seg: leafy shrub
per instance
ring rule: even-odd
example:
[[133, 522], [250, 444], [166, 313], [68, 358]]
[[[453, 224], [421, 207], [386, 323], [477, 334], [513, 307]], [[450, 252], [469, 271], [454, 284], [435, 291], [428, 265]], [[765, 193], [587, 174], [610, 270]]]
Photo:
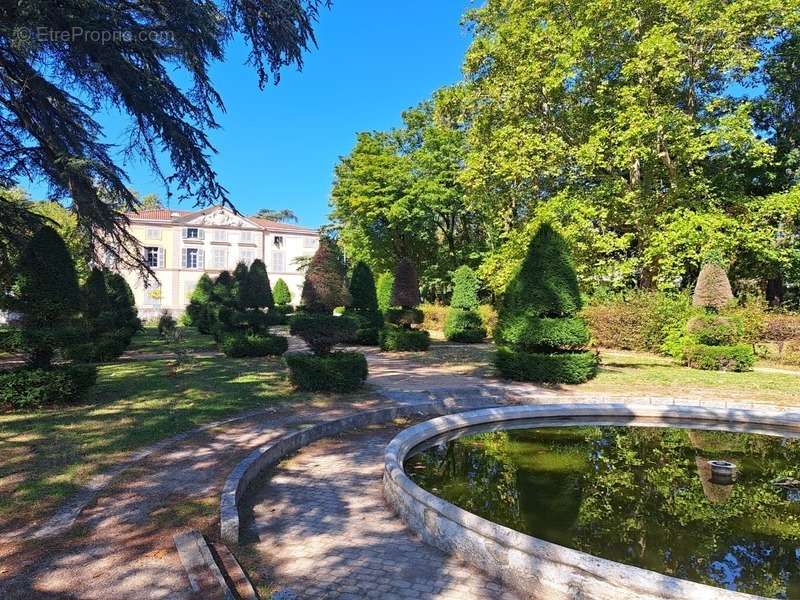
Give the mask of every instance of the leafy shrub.
[[407, 308], [412, 308], [420, 304], [419, 286], [417, 273], [416, 269], [409, 259], [403, 258], [398, 263], [395, 270], [391, 299], [392, 306]]
[[88, 390], [96, 382], [97, 370], [94, 365], [69, 365], [46, 369], [23, 367], [7, 371], [0, 371], [0, 404], [17, 409], [30, 409], [59, 404], [71, 404], [81, 401]]
[[443, 331], [450, 308], [441, 304], [429, 303], [422, 303], [419, 307], [423, 314], [423, 319], [421, 324], [422, 328], [431, 331]]
[[376, 285], [376, 291], [378, 306], [379, 310], [384, 313], [392, 306], [391, 298], [394, 285], [394, 276], [391, 272], [387, 272], [381, 274], [378, 278]]
[[577, 278], [566, 241], [549, 225], [543, 224], [531, 240], [526, 256], [507, 288], [502, 303], [494, 338], [503, 345], [496, 355], [496, 366], [504, 376], [516, 379], [551, 382], [579, 383], [595, 375], [597, 358], [593, 353], [576, 351], [587, 344], [589, 337], [587, 327], [578, 315], [582, 305]]
[[695, 344], [684, 347], [684, 360], [686, 365], [693, 368], [707, 370], [738, 371], [745, 371], [750, 370], [755, 362], [755, 357], [752, 347], [746, 344], [726, 345], [713, 345]]
[[428, 349], [430, 345], [430, 336], [428, 331], [424, 330], [416, 330], [390, 324], [386, 324], [380, 333], [380, 346], [383, 351], [424, 351]]
[[779, 313], [766, 316], [764, 320], [762, 339], [766, 341], [779, 342], [784, 342], [792, 340], [800, 340], [800, 315]]
[[488, 335], [493, 338], [494, 332], [497, 326], [498, 315], [496, 309], [492, 306], [487, 304], [485, 305], [480, 305], [478, 311]]
[[415, 308], [390, 308], [385, 313], [385, 317], [387, 322], [407, 327], [413, 325], [422, 323], [424, 319], [424, 314], [422, 310]]
[[289, 381], [300, 390], [313, 391], [348, 392], [358, 389], [366, 379], [368, 374], [368, 368], [366, 359], [363, 354], [352, 352], [335, 352], [321, 356], [317, 356], [304, 353], [289, 353], [284, 356], [289, 369]]
[[690, 318], [687, 324], [687, 330], [689, 334], [693, 335], [697, 342], [702, 345], [719, 346], [736, 344], [741, 341], [744, 331], [742, 320], [734, 316], [729, 317], [711, 313], [705, 313]]
[[276, 282], [272, 292], [275, 305], [283, 307], [290, 306], [292, 301], [291, 293], [289, 288], [285, 281], [280, 277]]
[[21, 333], [18, 328], [11, 327], [13, 328], [4, 329], [0, 330], [0, 352], [17, 353], [21, 348]]
[[286, 316], [293, 314], [295, 311], [294, 307], [290, 304], [276, 304], [274, 311], [279, 314], [288, 315]]
[[357, 324], [353, 319], [347, 316], [336, 316], [329, 314], [302, 312], [293, 316], [290, 323], [290, 333], [301, 337], [309, 346], [315, 354], [321, 355], [329, 353], [335, 345], [352, 339], [356, 332]]
[[480, 287], [480, 283], [474, 271], [469, 267], [465, 265], [455, 270], [453, 274], [453, 284], [454, 286], [450, 304], [452, 308], [467, 310], [474, 310], [478, 308], [478, 294]]
[[576, 384], [583, 383], [595, 376], [598, 368], [598, 360], [595, 354], [587, 351], [581, 352], [536, 353], [522, 351], [501, 346], [496, 353], [495, 364], [499, 371], [505, 376], [516, 380]]
[[687, 320], [692, 312], [689, 296], [685, 294], [668, 295], [662, 292], [644, 291], [634, 291], [599, 301], [595, 301], [581, 311], [588, 324], [593, 345], [598, 347], [655, 352], [662, 352], [667, 335], [672, 330], [683, 332]]
[[447, 317], [444, 329], [446, 340], [465, 343], [477, 343], [483, 341], [486, 336], [486, 330], [482, 322], [480, 315], [474, 310], [465, 310], [451, 307]]
[[288, 339], [282, 336], [274, 335], [233, 334], [224, 337], [221, 343], [221, 349], [227, 356], [236, 358], [243, 357], [277, 356], [282, 354], [288, 350]]
[[384, 323], [382, 315], [376, 311], [367, 311], [356, 309], [346, 309], [344, 315], [349, 318], [355, 321], [356, 327], [353, 337], [349, 341], [354, 344], [361, 345], [375, 346], [379, 344], [379, 335]]
[[177, 325], [176, 321], [169, 312], [165, 310], [161, 314], [159, 318], [157, 327], [159, 335], [162, 337], [167, 337], [173, 333]]

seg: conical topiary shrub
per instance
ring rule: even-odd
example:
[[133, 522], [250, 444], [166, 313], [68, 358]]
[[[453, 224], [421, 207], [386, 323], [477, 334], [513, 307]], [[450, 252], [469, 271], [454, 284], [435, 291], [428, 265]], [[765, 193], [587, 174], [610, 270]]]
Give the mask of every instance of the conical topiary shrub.
[[597, 356], [585, 350], [590, 338], [586, 323], [577, 315], [582, 305], [577, 279], [567, 241], [548, 224], [543, 224], [530, 242], [526, 256], [517, 272], [507, 287], [500, 310], [495, 338], [499, 345], [495, 364], [503, 375], [512, 379], [560, 383], [581, 383], [593, 377], [597, 369]]
[[356, 321], [357, 327], [352, 343], [363, 345], [377, 345], [379, 341], [379, 335], [383, 322], [383, 317], [378, 308], [378, 304], [375, 283], [372, 272], [366, 263], [359, 261], [354, 268], [350, 283], [349, 289], [351, 300], [344, 313]]
[[356, 322], [347, 315], [336, 316], [332, 313], [335, 307], [349, 304], [350, 298], [345, 281], [344, 266], [338, 251], [331, 240], [323, 238], [307, 269], [302, 293], [303, 311], [296, 314], [291, 318], [290, 331], [304, 340], [312, 350], [313, 356], [306, 353], [290, 353], [285, 357], [290, 373], [290, 381], [299, 389], [310, 391], [332, 391], [343, 392], [355, 390], [362, 385], [367, 375], [367, 363], [363, 354], [352, 352], [331, 352], [335, 345], [352, 339], [356, 330]]
[[280, 277], [276, 282], [273, 291], [273, 297], [275, 305], [279, 311], [285, 314], [292, 312], [292, 298], [290, 290], [285, 281]]
[[380, 343], [382, 350], [399, 351], [410, 351], [427, 350], [430, 343], [430, 337], [427, 331], [413, 328], [413, 326], [421, 324], [424, 318], [423, 312], [416, 307], [420, 302], [419, 286], [416, 269], [411, 261], [405, 258], [400, 260], [395, 270], [391, 298], [392, 307], [384, 313], [388, 324], [381, 330]]
[[17, 275], [12, 309], [21, 314], [21, 341], [30, 366], [50, 369], [55, 350], [63, 350], [75, 343], [74, 319], [81, 308], [81, 295], [73, 260], [62, 238], [52, 227], [44, 226], [37, 231], [21, 254], [16, 267]]
[[730, 282], [720, 256], [712, 253], [707, 259], [701, 270], [693, 295], [693, 305], [701, 312], [687, 321], [686, 331], [682, 339], [682, 346], [679, 358], [689, 367], [708, 370], [743, 371], [749, 370], [755, 362], [755, 355], [750, 344], [742, 343], [744, 328], [741, 318], [736, 316], [730, 317], [718, 313], [734, 300]]
[[209, 313], [214, 291], [214, 284], [208, 274], [204, 273], [200, 278], [193, 291], [186, 312], [188, 316], [189, 324], [197, 328], [203, 334], [212, 334], [212, 320]]
[[445, 321], [444, 330], [445, 337], [450, 341], [469, 343], [481, 342], [486, 336], [486, 330], [478, 313], [478, 292], [480, 285], [477, 276], [471, 268], [465, 265], [458, 268], [453, 274], [453, 291], [450, 308]]
[[392, 306], [392, 292], [394, 285], [394, 274], [390, 272], [383, 272], [378, 278], [376, 286], [376, 292], [379, 310], [385, 315]]

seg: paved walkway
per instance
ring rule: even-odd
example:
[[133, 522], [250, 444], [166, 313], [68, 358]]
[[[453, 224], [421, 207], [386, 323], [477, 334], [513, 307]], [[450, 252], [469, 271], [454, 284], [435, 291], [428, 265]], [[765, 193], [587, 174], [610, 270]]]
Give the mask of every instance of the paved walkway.
[[248, 520], [246, 532], [259, 556], [262, 575], [291, 598], [345, 600], [369, 598], [394, 599], [510, 600], [518, 597], [498, 582], [489, 579], [472, 567], [428, 545], [412, 535], [384, 503], [381, 480], [384, 447], [402, 427], [390, 426], [378, 429], [369, 429], [314, 443], [277, 468], [269, 481], [247, 499], [247, 508], [241, 512]]

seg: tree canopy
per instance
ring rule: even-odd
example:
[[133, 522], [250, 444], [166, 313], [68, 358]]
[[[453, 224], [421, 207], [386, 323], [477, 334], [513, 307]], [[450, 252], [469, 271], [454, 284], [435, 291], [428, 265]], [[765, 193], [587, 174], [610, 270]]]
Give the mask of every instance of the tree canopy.
[[[218, 126], [214, 112], [225, 108], [210, 76], [210, 64], [223, 58], [225, 46], [235, 37], [243, 38], [262, 87], [270, 80], [278, 83], [281, 67], [303, 65], [303, 52], [315, 42], [313, 26], [321, 7], [330, 5], [327, 0], [247, 0], [211, 1], [187, 0], [149, 0], [145, 2], [106, 2], [102, 0], [23, 0], [4, 6], [0, 16], [0, 185], [10, 186], [22, 179], [47, 181], [54, 199], [70, 198], [78, 223], [100, 258], [107, 254], [126, 265], [147, 269], [128, 229], [123, 212], [140, 206], [140, 200], [125, 186], [126, 172], [103, 137], [102, 128], [93, 115], [102, 107], [111, 106], [130, 118], [129, 136], [122, 147], [123, 155], [140, 157], [170, 188], [202, 205], [229, 200], [210, 162], [214, 150], [206, 132]], [[13, 225], [20, 209], [0, 202], [0, 223]]]
[[474, 36], [463, 63], [464, 80], [436, 92], [431, 100], [405, 114], [401, 129], [359, 134], [354, 150], [337, 165], [332, 214], [347, 253], [381, 272], [400, 256], [410, 256], [419, 266], [423, 295], [441, 298], [447, 292], [444, 273], [463, 263], [476, 268], [486, 290], [500, 295], [525, 255], [528, 244], [542, 223], [555, 223], [571, 246], [581, 284], [586, 291], [616, 291], [636, 287], [672, 290], [691, 287], [709, 250], [719, 250], [729, 258], [733, 286], [759, 290], [779, 302], [787, 289], [800, 299], [800, 121], [797, 117], [800, 93], [797, 76], [800, 23], [797, 4], [768, 0], [615, 2], [564, 0], [522, 3], [511, 0], [489, 0], [464, 16]]

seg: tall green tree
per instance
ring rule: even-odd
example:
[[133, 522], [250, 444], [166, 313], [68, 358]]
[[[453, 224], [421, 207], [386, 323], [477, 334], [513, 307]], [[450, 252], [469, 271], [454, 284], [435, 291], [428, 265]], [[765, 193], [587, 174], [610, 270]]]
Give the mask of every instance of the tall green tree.
[[[145, 2], [107, 2], [103, 0], [22, 0], [5, 4], [0, 15], [0, 141], [0, 181], [5, 186], [22, 179], [44, 179], [50, 186], [56, 199], [70, 198], [81, 229], [89, 236], [91, 246], [130, 265], [146, 268], [122, 212], [139, 207], [139, 201], [125, 185], [126, 173], [103, 137], [103, 131], [94, 116], [102, 106], [111, 105], [130, 118], [131, 132], [122, 151], [141, 157], [170, 187], [202, 204], [227, 200], [227, 194], [209, 160], [214, 151], [206, 132], [217, 127], [215, 112], [225, 106], [210, 77], [210, 66], [223, 58], [225, 46], [235, 38], [242, 38], [249, 52], [248, 61], [255, 69], [262, 87], [271, 79], [277, 83], [282, 66], [302, 66], [302, 53], [315, 42], [313, 26], [321, 6], [328, 6], [327, 0], [209, 0], [149, 0]], [[62, 33], [75, 32], [124, 32], [128, 35], [103, 40], [77, 33], [64, 40]], [[8, 223], [19, 209], [0, 202], [0, 223]]]
[[22, 253], [17, 264], [17, 275], [13, 297], [9, 299], [7, 307], [21, 314], [22, 345], [26, 353], [28, 363], [34, 368], [50, 368], [55, 351], [65, 349], [73, 342], [72, 322], [81, 309], [81, 295], [72, 259], [63, 240], [54, 229], [44, 225], [35, 233]]
[[297, 223], [299, 220], [295, 213], [290, 209], [280, 209], [276, 210], [267, 208], [263, 208], [258, 210], [254, 217], [260, 218], [277, 222], [290, 222]]

